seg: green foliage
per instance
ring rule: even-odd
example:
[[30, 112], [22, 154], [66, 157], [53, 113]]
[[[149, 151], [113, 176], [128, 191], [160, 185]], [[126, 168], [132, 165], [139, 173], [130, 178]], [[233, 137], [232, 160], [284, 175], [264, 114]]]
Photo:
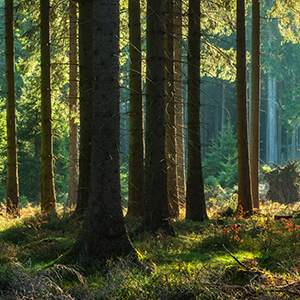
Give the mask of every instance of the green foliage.
[[[223, 135], [220, 132], [220, 136], [219, 140], [220, 146], [213, 142], [209, 152], [204, 160], [203, 167], [203, 171], [205, 183], [208, 183], [212, 181], [212, 176], [214, 176], [222, 187], [232, 187], [237, 183], [238, 179], [237, 156], [237, 140], [236, 135], [233, 130], [233, 126], [229, 121], [224, 129]], [[208, 181], [205, 179], [208, 178]]]

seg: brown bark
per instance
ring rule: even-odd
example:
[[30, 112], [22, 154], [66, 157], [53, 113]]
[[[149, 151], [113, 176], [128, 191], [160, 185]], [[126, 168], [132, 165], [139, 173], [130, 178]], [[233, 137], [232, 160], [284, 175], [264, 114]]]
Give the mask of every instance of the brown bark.
[[80, 104], [80, 139], [79, 172], [78, 197], [77, 200], [76, 212], [82, 214], [84, 213], [88, 205], [90, 183], [91, 161], [91, 122], [92, 106], [93, 72], [93, 28], [92, 24], [93, 16], [93, 0], [82, 0], [78, 2], [79, 4], [79, 73], [80, 80], [79, 84], [80, 90], [80, 96], [79, 100]]
[[249, 159], [248, 150], [247, 108], [246, 89], [246, 65], [245, 20], [245, 5], [244, 0], [237, 0], [237, 126], [238, 148], [238, 201], [240, 213], [247, 214], [252, 214], [253, 212], [250, 184]]
[[176, 159], [175, 136], [175, 109], [174, 86], [174, 26], [173, 22], [174, 14], [174, 5], [173, 0], [165, 0], [165, 28], [166, 32], [165, 39], [165, 85], [166, 107], [166, 146], [167, 168], [167, 184], [169, 204], [170, 213], [172, 217], [177, 217], [179, 214], [178, 191], [177, 188]]
[[13, 0], [5, 0], [5, 49], [6, 71], [6, 110], [7, 132], [7, 176], [6, 199], [7, 214], [18, 216], [19, 214], [19, 193], [18, 174], [17, 151], [16, 121], [15, 85], [15, 66], [14, 43]]
[[130, 83], [130, 132], [129, 155], [129, 173], [128, 192], [129, 190], [128, 199], [128, 210], [127, 214], [133, 217], [143, 217], [144, 202], [143, 200], [144, 170], [144, 154], [143, 131], [143, 127], [142, 123], [143, 115], [142, 84], [141, 69], [141, 36], [140, 13], [140, 4], [139, 0], [129, 0], [129, 23], [130, 67], [129, 73]]
[[260, 139], [259, 135], [260, 127], [260, 0], [253, 0], [252, 5], [252, 63], [251, 96], [251, 128], [250, 151], [251, 177], [251, 188], [253, 203], [253, 208], [259, 209], [259, 165]]
[[41, 208], [42, 212], [48, 212], [55, 211], [56, 205], [56, 200], [54, 184], [53, 163], [52, 117], [51, 116], [52, 109], [51, 98], [51, 86], [50, 53], [49, 11], [50, 7], [49, 0], [40, 0], [41, 22], [41, 121], [42, 127], [41, 138], [42, 142], [41, 147]]
[[77, 4], [71, 0], [69, 4], [70, 42], [69, 43], [70, 50], [69, 59], [69, 124], [69, 175], [68, 194], [68, 198], [67, 202], [68, 206], [77, 205], [78, 174], [79, 176], [78, 161], [78, 128], [76, 120], [78, 111], [77, 106], [77, 78], [78, 74], [77, 67]]
[[189, 0], [189, 22], [188, 45], [188, 102], [187, 106], [188, 112], [188, 159], [187, 182], [186, 209], [186, 219], [197, 221], [202, 221], [207, 218], [204, 193], [204, 186], [202, 170], [201, 155], [200, 132], [200, 40], [201, 36], [200, 31], [200, 0]]

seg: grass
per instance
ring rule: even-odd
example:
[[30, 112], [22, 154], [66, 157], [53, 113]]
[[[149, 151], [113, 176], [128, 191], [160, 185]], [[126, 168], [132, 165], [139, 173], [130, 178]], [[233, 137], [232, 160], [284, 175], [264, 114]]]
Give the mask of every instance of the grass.
[[7, 218], [3, 211], [0, 218], [0, 299], [153, 299], [300, 299], [299, 279], [300, 265], [300, 218], [274, 220], [274, 214], [288, 214], [299, 210], [299, 203], [289, 206], [266, 202], [261, 208], [260, 212], [250, 218], [224, 217], [225, 204], [221, 207], [211, 206], [209, 210], [210, 219], [202, 223], [184, 221], [184, 207], [181, 212], [178, 220], [172, 222], [177, 233], [175, 237], [168, 236], [163, 232], [158, 232], [154, 235], [134, 236], [139, 221], [126, 218], [127, 225], [133, 244], [142, 256], [141, 264], [137, 264], [125, 259], [114, 261], [108, 261], [105, 268], [99, 268], [95, 274], [83, 277], [83, 271], [73, 266], [56, 265], [50, 268], [44, 268], [68, 250], [74, 242], [81, 227], [81, 222], [73, 217], [72, 212], [60, 209], [57, 215], [53, 216], [42, 215], [29, 205], [22, 209], [20, 218]]

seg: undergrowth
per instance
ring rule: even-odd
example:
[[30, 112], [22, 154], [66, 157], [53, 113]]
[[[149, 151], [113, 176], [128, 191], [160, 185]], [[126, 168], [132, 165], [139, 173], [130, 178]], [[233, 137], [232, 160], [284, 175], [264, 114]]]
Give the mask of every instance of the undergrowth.
[[[127, 225], [133, 244], [142, 256], [140, 264], [124, 259], [108, 261], [106, 267], [97, 270], [97, 272], [84, 278], [83, 271], [73, 266], [54, 265], [50, 269], [48, 266], [70, 248], [82, 226], [81, 221], [75, 218], [72, 210], [68, 211], [61, 210], [55, 215], [42, 215], [36, 210], [28, 206], [22, 210], [20, 218], [7, 218], [3, 212], [0, 216], [0, 299], [159, 299], [300, 299], [299, 281], [300, 263], [300, 220], [295, 212], [299, 211], [299, 203], [288, 206], [276, 203], [265, 202], [258, 213], [249, 218], [237, 217], [233, 213], [229, 216], [225, 213], [232, 204], [236, 196], [234, 195], [219, 207], [216, 203], [210, 206], [209, 213], [210, 219], [202, 223], [193, 222], [184, 220], [184, 207], [180, 213], [179, 219], [172, 222], [177, 234], [174, 238], [161, 231], [153, 235], [134, 236], [139, 221], [126, 218]], [[274, 215], [287, 215], [294, 214], [294, 218], [274, 220]]]

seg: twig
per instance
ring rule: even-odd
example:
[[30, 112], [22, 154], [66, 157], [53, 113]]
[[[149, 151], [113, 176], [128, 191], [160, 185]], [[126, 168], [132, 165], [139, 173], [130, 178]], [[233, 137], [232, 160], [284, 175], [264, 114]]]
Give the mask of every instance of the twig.
[[237, 259], [225, 246], [224, 244], [222, 245], [224, 248], [235, 261], [247, 270], [249, 270], [251, 269]]

